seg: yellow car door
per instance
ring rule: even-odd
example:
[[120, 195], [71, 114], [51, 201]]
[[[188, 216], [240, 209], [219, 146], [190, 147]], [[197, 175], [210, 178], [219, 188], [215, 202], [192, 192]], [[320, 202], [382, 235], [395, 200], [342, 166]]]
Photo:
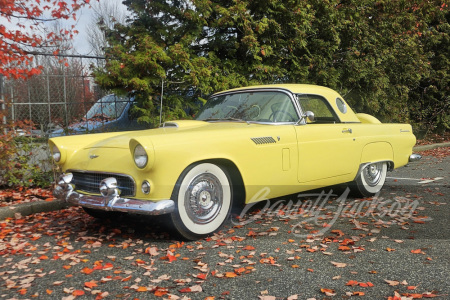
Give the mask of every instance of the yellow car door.
[[314, 113], [314, 118], [307, 119], [306, 123], [295, 126], [298, 143], [298, 182], [305, 183], [321, 180], [326, 180], [327, 184], [332, 184], [344, 181], [343, 177], [348, 176], [357, 168], [358, 152], [355, 141], [354, 133], [352, 129], [352, 123], [341, 123], [338, 117], [326, 99], [321, 96], [315, 95], [299, 95], [298, 99], [303, 112], [310, 112]]

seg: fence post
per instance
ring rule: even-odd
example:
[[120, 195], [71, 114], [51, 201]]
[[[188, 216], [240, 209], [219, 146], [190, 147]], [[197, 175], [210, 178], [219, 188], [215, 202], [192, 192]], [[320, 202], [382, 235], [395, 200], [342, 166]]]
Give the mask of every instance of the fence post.
[[[2, 113], [2, 124], [5, 125], [6, 125], [7, 122], [6, 117], [6, 110], [4, 96], [4, 91], [3, 93], [4, 87], [4, 75], [1, 75], [0, 73], [0, 109]], [[7, 133], [6, 126], [4, 126], [4, 134], [6, 134]]]

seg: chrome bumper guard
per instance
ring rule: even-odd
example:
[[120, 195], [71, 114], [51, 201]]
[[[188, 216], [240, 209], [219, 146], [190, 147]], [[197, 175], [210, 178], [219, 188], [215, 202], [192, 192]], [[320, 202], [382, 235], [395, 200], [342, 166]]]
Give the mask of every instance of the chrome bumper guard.
[[409, 162], [419, 161], [422, 157], [421, 155], [417, 154], [411, 154], [409, 158]]
[[72, 184], [69, 183], [72, 179], [72, 174], [69, 173], [61, 175], [53, 192], [54, 197], [58, 199], [63, 200], [73, 205], [77, 205], [89, 208], [107, 211], [112, 211], [125, 212], [134, 214], [153, 215], [159, 215], [173, 212], [175, 208], [175, 204], [173, 200], [165, 200], [155, 201], [121, 198], [113, 177], [108, 178], [102, 181], [99, 188], [102, 196], [90, 195], [82, 194], [75, 191]]

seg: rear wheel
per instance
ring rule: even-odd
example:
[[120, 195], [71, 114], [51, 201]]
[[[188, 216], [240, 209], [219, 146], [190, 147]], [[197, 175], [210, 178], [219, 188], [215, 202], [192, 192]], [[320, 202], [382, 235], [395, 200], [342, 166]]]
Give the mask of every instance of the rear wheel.
[[354, 182], [352, 182], [351, 187], [352, 191], [355, 195], [365, 197], [369, 197], [373, 196], [379, 192], [383, 186], [386, 178], [387, 168], [387, 162], [379, 162], [366, 165], [362, 170]]
[[173, 198], [176, 203], [176, 209], [171, 215], [172, 222], [176, 230], [185, 238], [191, 240], [199, 239], [216, 231], [223, 225], [229, 215], [232, 205], [232, 199], [233, 197], [228, 172], [220, 166], [210, 163], [201, 163], [188, 167], [182, 174], [175, 188]]

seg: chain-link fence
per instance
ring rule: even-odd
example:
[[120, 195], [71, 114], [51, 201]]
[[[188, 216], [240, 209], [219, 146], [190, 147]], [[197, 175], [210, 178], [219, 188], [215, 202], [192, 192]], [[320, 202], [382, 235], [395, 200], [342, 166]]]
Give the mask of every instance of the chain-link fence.
[[35, 136], [44, 136], [57, 127], [65, 128], [75, 120], [81, 119], [95, 102], [107, 93], [95, 85], [90, 70], [90, 66], [101, 66], [105, 59], [101, 57], [68, 55], [56, 57], [52, 55], [40, 54], [34, 56], [36, 64], [43, 66], [42, 73], [27, 79], [9, 79], [3, 81], [3, 94], [7, 107], [8, 112], [6, 117], [8, 121], [31, 121], [34, 129], [26, 133]]
[[[44, 172], [51, 170], [50, 155], [47, 145], [48, 136], [56, 130], [67, 132], [69, 125], [82, 120], [91, 107], [109, 92], [99, 88], [95, 85], [91, 71], [92, 67], [101, 67], [104, 63], [104, 57], [69, 55], [61, 55], [56, 57], [52, 54], [34, 54], [34, 61], [36, 65], [42, 66], [42, 73], [27, 79], [10, 79], [0, 76], [0, 93], [2, 124], [13, 124], [3, 127], [14, 131], [17, 136], [29, 136], [35, 139], [29, 139], [29, 145], [22, 145], [26, 139], [19, 142], [22, 150], [27, 148], [27, 152], [32, 153], [29, 157], [29, 164], [34, 165], [38, 164], [40, 169]], [[24, 155], [19, 149], [17, 156]]]

